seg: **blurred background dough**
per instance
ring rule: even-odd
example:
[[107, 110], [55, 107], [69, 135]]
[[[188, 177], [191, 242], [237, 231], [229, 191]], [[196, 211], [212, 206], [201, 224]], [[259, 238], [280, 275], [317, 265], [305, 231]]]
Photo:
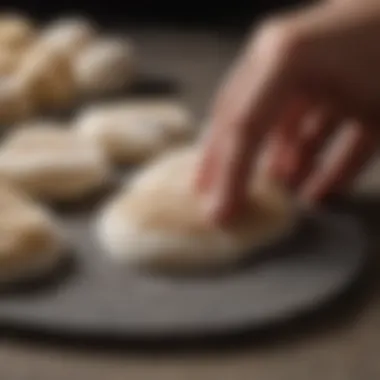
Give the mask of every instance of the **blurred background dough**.
[[124, 38], [118, 37], [103, 37], [94, 41], [79, 52], [73, 62], [75, 75], [80, 91], [85, 94], [100, 94], [121, 89], [132, 82], [135, 72], [135, 61], [134, 50], [130, 41]]
[[42, 121], [30, 125], [26, 124], [21, 128], [9, 133], [0, 147], [0, 178], [4, 178], [18, 186], [27, 193], [42, 199], [56, 201], [67, 201], [81, 198], [104, 186], [107, 182], [109, 174], [109, 167], [101, 150], [93, 143], [76, 134], [71, 130], [60, 127], [56, 122]]
[[264, 178], [253, 178], [250, 189], [250, 205], [241, 219], [233, 226], [223, 229], [214, 226], [207, 220], [202, 199], [194, 192], [192, 180], [197, 163], [197, 150], [192, 147], [175, 150], [166, 154], [149, 165], [139, 173], [101, 210], [97, 223], [97, 231], [99, 239], [106, 253], [111, 257], [138, 267], [178, 271], [216, 267], [235, 262], [244, 256], [254, 253], [256, 248], [272, 243], [293, 229], [295, 218], [294, 205], [290, 196], [279, 186]]
[[30, 19], [23, 15], [15, 13], [0, 13], [0, 48], [14, 51], [18, 51], [26, 49], [35, 40], [37, 32], [33, 22]]
[[95, 39], [97, 35], [97, 29], [91, 21], [81, 16], [65, 17], [55, 20], [45, 27], [42, 31], [39, 38], [39, 42], [43, 44], [48, 50], [52, 50], [56, 52], [65, 54], [68, 58], [73, 59], [78, 53]]
[[4, 77], [9, 75], [15, 72], [23, 56], [24, 52], [17, 51], [6, 48], [1, 48], [0, 46], [1, 50], [0, 59], [0, 76], [3, 80]]
[[35, 107], [30, 98], [26, 85], [23, 81], [19, 80], [20, 78], [16, 76], [12, 76], [1, 79], [0, 83], [0, 126], [3, 128], [25, 120], [33, 115], [35, 111]]
[[112, 103], [96, 104], [83, 110], [78, 116], [75, 124], [81, 134], [95, 141], [101, 145], [112, 162], [124, 164], [137, 164], [153, 157], [170, 147], [190, 140], [194, 134], [193, 121], [189, 111], [179, 101], [165, 100], [125, 100]]
[[50, 212], [34, 202], [22, 193], [4, 182], [0, 182], [0, 206], [1, 210], [0, 217], [0, 283], [11, 283], [45, 275], [56, 267], [62, 257], [65, 250], [65, 239], [60, 227], [55, 218]]
[[76, 87], [70, 60], [64, 54], [48, 49], [42, 44], [36, 44], [29, 49], [19, 66], [17, 72], [18, 79], [28, 91], [28, 96], [38, 109], [53, 108], [61, 108], [69, 105], [75, 100], [76, 94]]

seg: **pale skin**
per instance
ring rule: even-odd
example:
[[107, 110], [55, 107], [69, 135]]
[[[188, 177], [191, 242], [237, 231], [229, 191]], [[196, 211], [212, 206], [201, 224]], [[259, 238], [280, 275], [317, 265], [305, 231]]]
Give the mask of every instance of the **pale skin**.
[[[271, 157], [270, 174], [282, 180], [294, 189], [301, 199], [314, 203], [324, 199], [327, 195], [347, 189], [377, 149], [380, 136], [380, 0], [331, 0], [271, 18], [254, 30], [245, 47], [222, 84], [210, 113], [208, 128], [195, 187], [206, 197], [208, 217], [218, 224], [227, 224], [238, 218], [245, 206], [247, 182], [252, 166], [257, 160], [262, 142], [269, 137]], [[341, 148], [331, 161], [319, 166], [316, 159], [324, 147], [333, 137], [342, 140]]]

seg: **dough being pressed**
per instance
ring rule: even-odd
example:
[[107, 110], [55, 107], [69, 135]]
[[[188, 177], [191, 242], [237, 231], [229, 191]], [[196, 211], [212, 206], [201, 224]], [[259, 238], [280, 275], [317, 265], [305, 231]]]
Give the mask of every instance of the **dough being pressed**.
[[48, 50], [52, 50], [64, 54], [72, 60], [78, 53], [95, 39], [97, 35], [97, 31], [92, 22], [81, 16], [74, 17], [66, 17], [54, 21], [43, 30], [38, 41], [45, 46]]
[[103, 153], [96, 145], [80, 136], [71, 130], [61, 127], [56, 123], [47, 120], [27, 125], [9, 134], [0, 149], [0, 178], [4, 178], [13, 183], [28, 194], [45, 200], [58, 201], [67, 201], [81, 198], [101, 187], [108, 181], [109, 167]]
[[76, 124], [79, 132], [88, 138], [94, 140], [102, 146], [111, 161], [121, 164], [137, 164], [153, 157], [170, 147], [188, 141], [193, 137], [192, 118], [188, 110], [179, 102], [168, 100], [137, 100], [133, 101], [122, 101], [100, 105], [96, 105], [86, 109], [78, 116]]
[[4, 14], [0, 14], [0, 45], [1, 49], [6, 49], [20, 51], [25, 49], [35, 40], [36, 36], [36, 29], [31, 20], [24, 16], [20, 14], [15, 14], [6, 13]]
[[42, 44], [37, 43], [27, 51], [16, 72], [17, 80], [21, 83], [28, 93], [29, 97], [38, 109], [51, 108], [58, 108], [67, 106], [75, 99], [76, 93], [76, 86], [73, 74], [71, 62], [64, 54], [48, 49]]
[[74, 61], [74, 70], [77, 83], [81, 92], [87, 94], [100, 94], [118, 90], [123, 88], [131, 82], [134, 75], [134, 50], [130, 42], [125, 39], [113, 37], [105, 37], [95, 41], [90, 44], [79, 53]]
[[250, 188], [250, 205], [239, 222], [229, 228], [221, 229], [208, 222], [204, 210], [204, 200], [194, 191], [192, 181], [197, 163], [197, 150], [193, 146], [172, 151], [164, 155], [135, 176], [118, 195], [111, 199], [100, 212], [96, 224], [97, 234], [106, 254], [115, 259], [137, 267], [168, 271], [183, 271], [215, 268], [236, 262], [240, 259], [255, 252], [255, 248], [274, 242], [285, 234], [290, 232], [295, 222], [295, 214], [292, 199], [282, 188], [263, 178], [253, 179]]
[[46, 209], [35, 203], [24, 194], [4, 182], [0, 182], [0, 284], [13, 283], [45, 275], [57, 266], [65, 251], [66, 245], [65, 239], [61, 229], [54, 216]]

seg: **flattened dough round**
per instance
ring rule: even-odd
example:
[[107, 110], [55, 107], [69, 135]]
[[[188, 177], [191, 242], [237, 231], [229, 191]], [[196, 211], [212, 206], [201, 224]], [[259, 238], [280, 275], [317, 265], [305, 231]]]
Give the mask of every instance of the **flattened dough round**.
[[95, 39], [97, 35], [96, 27], [90, 21], [85, 18], [80, 16], [74, 17], [66, 17], [54, 21], [43, 30], [40, 36], [40, 41], [47, 49], [62, 53], [73, 59], [78, 53]]
[[8, 135], [0, 149], [0, 177], [14, 183], [28, 194], [43, 199], [55, 201], [66, 201], [81, 198], [101, 187], [108, 181], [109, 167], [103, 153], [96, 145], [80, 136], [71, 130], [65, 129], [53, 122], [46, 121], [37, 123], [19, 129]]
[[99, 143], [111, 161], [122, 164], [135, 164], [143, 162], [155, 156], [164, 150], [175, 145], [188, 141], [193, 137], [192, 119], [188, 110], [180, 102], [164, 100], [138, 100], [134, 101], [123, 101], [100, 105], [96, 105], [84, 110], [78, 117], [76, 123], [79, 133]]
[[1, 182], [0, 187], [0, 283], [12, 283], [45, 275], [56, 267], [62, 257], [66, 247], [66, 243], [64, 235], [59, 224], [53, 215], [46, 209], [35, 203], [24, 194], [8, 184]]
[[183, 271], [214, 268], [235, 262], [248, 254], [252, 254], [254, 249], [275, 241], [281, 236], [290, 232], [294, 226], [295, 218], [294, 205], [290, 197], [283, 189], [268, 181], [258, 178], [252, 182], [250, 190], [250, 205], [239, 222], [227, 229], [221, 229], [214, 226], [206, 220], [203, 201], [195, 192], [192, 185], [192, 180], [197, 163], [196, 149], [188, 147], [173, 151], [163, 156], [137, 174], [128, 185], [101, 210], [96, 226], [99, 239], [106, 253], [115, 259], [139, 267], [169, 271]]
[[74, 61], [74, 70], [77, 83], [81, 92], [88, 94], [96, 94], [105, 93], [123, 88], [130, 83], [134, 75], [134, 50], [130, 41], [120, 38], [105, 37], [95, 41], [82, 50], [76, 57]]

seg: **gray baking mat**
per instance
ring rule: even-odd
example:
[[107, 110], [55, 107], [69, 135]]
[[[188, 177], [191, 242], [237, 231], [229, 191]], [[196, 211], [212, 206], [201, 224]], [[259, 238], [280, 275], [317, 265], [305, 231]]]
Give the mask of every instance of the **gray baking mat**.
[[178, 278], [154, 276], [116, 267], [106, 260], [93, 237], [91, 212], [63, 212], [68, 232], [75, 242], [74, 250], [76, 267], [74, 271], [53, 287], [28, 294], [24, 293], [0, 297], [0, 320], [3, 326], [63, 335], [112, 338], [122, 339], [180, 337], [225, 333], [244, 328], [261, 328], [316, 309], [339, 295], [356, 280], [364, 266], [367, 240], [356, 220], [346, 215], [321, 213], [308, 218], [297, 233], [286, 241], [261, 253], [261, 257], [270, 256], [267, 260], [263, 259], [253, 265], [249, 263], [228, 273], [210, 276]]

